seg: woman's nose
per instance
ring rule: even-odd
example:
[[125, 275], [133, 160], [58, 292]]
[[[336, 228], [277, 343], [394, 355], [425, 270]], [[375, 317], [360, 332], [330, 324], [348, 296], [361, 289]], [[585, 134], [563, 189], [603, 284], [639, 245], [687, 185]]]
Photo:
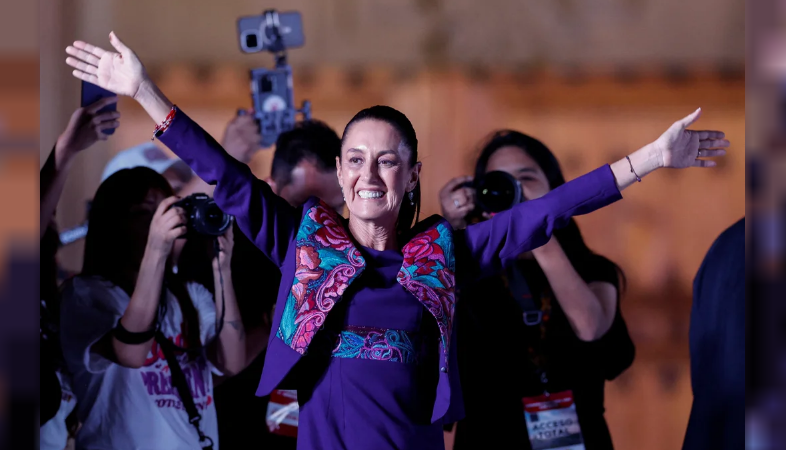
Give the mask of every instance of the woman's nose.
[[378, 169], [377, 164], [374, 163], [370, 164], [366, 164], [363, 168], [361, 174], [362, 179], [365, 181], [375, 180], [378, 179]]

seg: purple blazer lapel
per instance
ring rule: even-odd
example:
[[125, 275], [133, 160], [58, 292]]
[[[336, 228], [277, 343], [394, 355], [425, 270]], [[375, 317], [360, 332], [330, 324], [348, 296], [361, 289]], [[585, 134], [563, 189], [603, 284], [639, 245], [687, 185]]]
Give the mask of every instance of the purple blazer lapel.
[[287, 345], [302, 355], [305, 353], [314, 336], [323, 324], [328, 314], [347, 288], [365, 269], [365, 261], [347, 233], [338, 214], [321, 200], [304, 213], [296, 238], [295, 262], [296, 267], [291, 289], [288, 295], [276, 335]]

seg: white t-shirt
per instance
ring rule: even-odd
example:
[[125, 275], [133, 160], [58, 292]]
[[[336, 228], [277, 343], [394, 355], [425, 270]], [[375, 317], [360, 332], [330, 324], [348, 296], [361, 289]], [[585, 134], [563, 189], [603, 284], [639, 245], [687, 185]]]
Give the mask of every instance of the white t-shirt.
[[76, 398], [72, 391], [70, 380], [70, 375], [65, 374], [58, 370], [55, 372], [60, 382], [61, 390], [61, 404], [57, 413], [40, 428], [40, 450], [63, 450], [66, 448], [68, 439], [68, 432], [66, 424], [66, 419], [74, 409], [76, 405]]
[[[61, 342], [66, 363], [73, 376], [73, 389], [78, 401], [78, 416], [82, 425], [76, 437], [76, 449], [82, 450], [196, 450], [200, 448], [198, 436], [172, 384], [167, 361], [155, 342], [143, 367], [138, 369], [128, 368], [115, 364], [91, 351], [91, 346], [113, 329], [126, 309], [130, 299], [122, 289], [103, 279], [95, 277], [75, 277], [64, 284], [61, 303]], [[178, 356], [197, 408], [201, 416], [201, 430], [214, 441], [214, 449], [218, 449], [218, 434], [211, 371], [218, 373], [207, 359], [204, 350], [201, 355], [189, 361], [185, 353]], [[188, 283], [187, 288], [200, 317], [200, 333], [203, 344], [215, 336], [215, 306], [212, 295], [207, 289], [197, 283]], [[167, 291], [167, 312], [161, 324], [161, 330], [167, 338], [182, 347], [181, 326], [183, 319], [176, 297]]]

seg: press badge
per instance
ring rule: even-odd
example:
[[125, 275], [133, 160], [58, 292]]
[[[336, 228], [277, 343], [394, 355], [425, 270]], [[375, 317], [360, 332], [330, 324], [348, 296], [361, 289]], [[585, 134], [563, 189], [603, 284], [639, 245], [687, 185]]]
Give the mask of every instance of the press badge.
[[271, 394], [266, 415], [266, 424], [271, 433], [284, 436], [296, 437], [297, 435], [299, 416], [299, 408], [297, 400], [297, 392], [294, 390], [274, 390]]
[[529, 439], [533, 450], [586, 450], [584, 445], [575, 405], [571, 390], [547, 395], [526, 398], [522, 400]]

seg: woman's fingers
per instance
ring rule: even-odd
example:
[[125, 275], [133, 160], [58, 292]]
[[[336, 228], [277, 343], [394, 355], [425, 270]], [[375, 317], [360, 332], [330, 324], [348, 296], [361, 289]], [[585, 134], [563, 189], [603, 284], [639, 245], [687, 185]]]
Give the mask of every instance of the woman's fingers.
[[703, 167], [705, 168], [714, 167], [718, 164], [714, 161], [710, 160], [697, 159], [692, 162], [691, 166], [694, 167]]
[[697, 121], [701, 114], [701, 107], [694, 111], [694, 112], [675, 123], [675, 125], [679, 126], [684, 130], [689, 126]]
[[102, 133], [100, 134], [106, 136], [103, 132], [104, 130], [115, 129], [119, 127], [120, 126], [120, 122], [115, 120], [109, 120], [111, 121], [106, 121], [98, 123], [95, 128], [97, 131]]
[[442, 193], [450, 193], [456, 190], [461, 184], [466, 183], [472, 181], [472, 176], [465, 176], [463, 177], [459, 177], [451, 179], [442, 189]]
[[186, 217], [185, 212], [182, 208], [176, 207], [172, 207], [162, 216], [163, 222], [161, 222], [170, 227], [174, 227], [176, 223], [180, 223], [184, 224], [186, 221]]
[[181, 199], [177, 196], [172, 196], [163, 200], [159, 205], [156, 211], [155, 216], [162, 216], [171, 208], [169, 207]]
[[699, 148], [701, 149], [722, 148], [726, 148], [730, 146], [730, 141], [723, 139], [709, 139], [705, 140], [701, 140], [699, 143]]
[[726, 134], [720, 131], [710, 130], [687, 130], [693, 133], [699, 134], [699, 140], [718, 139], [724, 139]]
[[452, 200], [455, 207], [459, 208], [470, 203], [474, 203], [474, 190], [464, 187], [454, 191], [452, 195]]
[[[122, 115], [117, 111], [109, 111], [111, 112], [106, 112], [93, 116], [93, 123], [97, 124], [109, 121], [113, 121], [118, 119]], [[88, 114], [94, 114], [96, 113], [88, 109]], [[117, 97], [112, 97], [115, 98]], [[100, 109], [102, 108], [97, 108]]]
[[71, 46], [66, 47], [66, 53], [75, 57], [81, 60], [93, 65], [98, 66], [100, 58], [96, 56], [81, 49]]
[[98, 77], [95, 75], [90, 74], [77, 70], [73, 70], [72, 73], [73, 76], [81, 80], [89, 82], [97, 85], [98, 83]]
[[[113, 96], [111, 97], [105, 97], [97, 101], [90, 105], [86, 108], [86, 112], [91, 115], [95, 115], [99, 111], [105, 107], [115, 103], [119, 100], [117, 96]], [[104, 113], [95, 117], [102, 117], [106, 115], [113, 115], [113, 117], [109, 117], [100, 121], [102, 121], [117, 118], [120, 116], [120, 113], [116, 111]]]
[[107, 52], [101, 48], [85, 42], [83, 41], [76, 41], [73, 43], [73, 47], [80, 49], [95, 56], [100, 59]]
[[120, 53], [125, 56], [129, 55], [132, 53], [131, 49], [124, 44], [116, 35], [113, 31], [109, 33], [110, 42], [115, 49]]
[[721, 149], [717, 150], [712, 150], [700, 149], [698, 153], [698, 157], [702, 158], [709, 157], [718, 157], [726, 155], [726, 151]]
[[184, 235], [187, 231], [186, 227], [176, 227], [178, 228], [174, 228], [166, 233], [167, 238], [172, 241]]
[[90, 74], [97, 74], [97, 67], [84, 62], [78, 59], [69, 56], [66, 60], [67, 64], [83, 72]]

